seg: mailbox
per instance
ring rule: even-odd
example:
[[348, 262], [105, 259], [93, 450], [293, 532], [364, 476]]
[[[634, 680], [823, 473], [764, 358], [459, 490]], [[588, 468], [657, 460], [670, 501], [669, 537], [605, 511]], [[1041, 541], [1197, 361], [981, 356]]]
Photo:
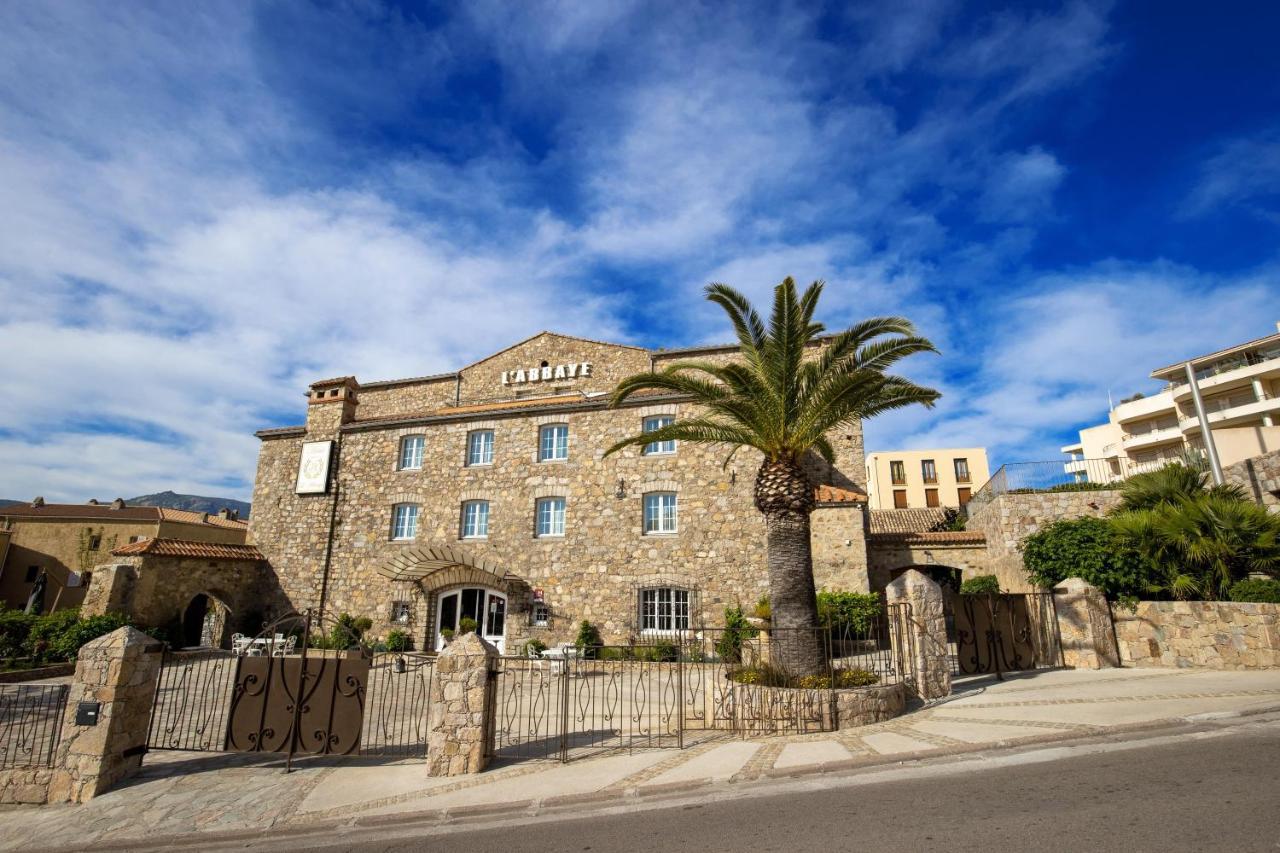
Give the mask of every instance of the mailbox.
[[99, 702], [80, 701], [77, 705], [75, 724], [82, 726], [96, 726], [99, 720], [100, 706]]

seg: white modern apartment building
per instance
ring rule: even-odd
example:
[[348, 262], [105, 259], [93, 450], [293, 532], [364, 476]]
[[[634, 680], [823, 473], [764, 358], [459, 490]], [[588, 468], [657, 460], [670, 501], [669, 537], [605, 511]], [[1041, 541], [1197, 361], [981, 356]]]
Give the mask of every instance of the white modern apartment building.
[[1185, 365], [1191, 363], [1221, 464], [1225, 466], [1280, 448], [1280, 322], [1277, 333], [1156, 369], [1149, 375], [1165, 384], [1157, 394], [1128, 399], [1113, 407], [1106, 423], [1081, 430], [1079, 442], [1061, 448], [1068, 457], [1066, 471], [1080, 478], [1102, 481], [1157, 467], [1191, 452], [1203, 452], [1205, 443]]

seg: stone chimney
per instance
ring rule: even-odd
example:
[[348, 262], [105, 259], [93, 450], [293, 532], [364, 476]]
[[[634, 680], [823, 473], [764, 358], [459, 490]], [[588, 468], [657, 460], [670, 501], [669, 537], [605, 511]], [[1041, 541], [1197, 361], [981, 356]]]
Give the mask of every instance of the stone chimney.
[[45, 499], [41, 496], [37, 496], [32, 500], [31, 505], [33, 507], [43, 507], [45, 504]]
[[87, 501], [88, 505], [97, 506], [101, 503], [95, 498], [91, 498]]
[[354, 420], [358, 398], [359, 385], [355, 378], [349, 376], [313, 383], [308, 390], [307, 435], [317, 437], [334, 435], [339, 427]]
[[125, 508], [126, 504], [123, 498], [118, 497], [112, 501], [111, 506], [111, 510], [117, 510]]

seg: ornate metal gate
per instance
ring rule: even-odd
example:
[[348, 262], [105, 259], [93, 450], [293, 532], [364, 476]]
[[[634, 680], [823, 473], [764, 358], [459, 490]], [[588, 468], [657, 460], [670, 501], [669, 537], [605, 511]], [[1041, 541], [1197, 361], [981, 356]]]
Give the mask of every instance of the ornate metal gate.
[[956, 649], [953, 671], [963, 675], [994, 674], [999, 677], [1006, 672], [1061, 666], [1061, 645], [1052, 593], [1028, 593], [1022, 594], [968, 595], [952, 594], [947, 595], [948, 625]]

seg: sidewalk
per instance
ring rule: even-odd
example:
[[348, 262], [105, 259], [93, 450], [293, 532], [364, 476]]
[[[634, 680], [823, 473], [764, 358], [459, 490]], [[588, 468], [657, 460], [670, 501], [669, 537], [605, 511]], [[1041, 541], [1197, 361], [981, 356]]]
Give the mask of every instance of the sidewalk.
[[421, 761], [377, 762], [305, 759], [286, 777], [281, 759], [239, 754], [151, 753], [142, 773], [120, 788], [81, 806], [20, 807], [0, 811], [0, 849], [130, 847], [130, 838], [147, 845], [162, 844], [164, 837], [201, 832], [247, 832], [369, 820], [378, 816], [425, 812], [526, 813], [559, 805], [597, 805], [626, 796], [650, 796], [787, 775], [857, 767], [1156, 726], [1201, 716], [1225, 716], [1280, 708], [1280, 670], [1241, 672], [1143, 669], [1060, 671], [956, 682], [956, 694], [944, 702], [885, 723], [837, 733], [744, 740], [720, 735], [680, 750], [649, 750], [584, 758], [567, 764], [530, 762], [500, 766], [476, 777], [427, 779]]

